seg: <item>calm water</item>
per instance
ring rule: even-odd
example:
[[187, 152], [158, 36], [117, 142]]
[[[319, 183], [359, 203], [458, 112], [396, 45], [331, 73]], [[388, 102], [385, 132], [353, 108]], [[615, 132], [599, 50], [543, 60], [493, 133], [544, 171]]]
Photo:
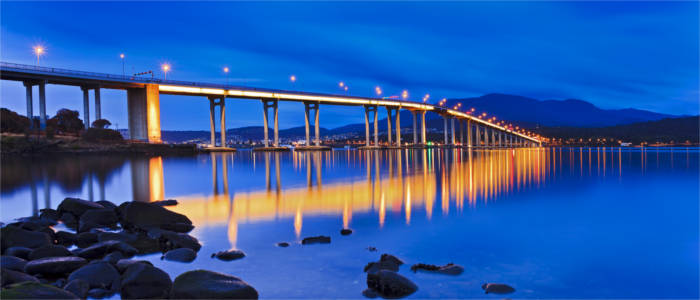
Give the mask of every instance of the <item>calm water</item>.
[[[144, 256], [173, 277], [187, 270], [202, 268], [237, 275], [254, 286], [263, 298], [359, 298], [366, 285], [362, 267], [383, 253], [392, 253], [410, 263], [442, 264], [452, 262], [465, 266], [465, 273], [457, 277], [411, 272], [406, 265], [399, 271], [420, 286], [410, 298], [485, 297], [479, 285], [485, 282], [504, 282], [517, 288], [512, 298], [698, 298], [699, 250], [698, 214], [699, 149], [673, 149], [567, 148], [469, 151], [449, 150], [337, 151], [321, 153], [256, 153], [216, 154], [191, 157], [159, 157], [77, 156], [2, 160], [1, 222], [33, 214], [43, 207], [55, 208], [65, 196], [114, 201], [147, 201], [172, 198], [181, 202], [172, 209], [188, 216], [197, 227], [191, 233], [204, 245], [196, 260], [189, 264], [159, 260], [159, 255]], [[298, 242], [305, 236], [331, 235], [332, 244], [279, 248], [273, 245], [280, 241]], [[249, 255], [240, 261], [226, 262], [210, 259], [210, 253], [231, 248], [241, 249]], [[338, 231], [345, 226], [356, 230], [351, 236], [341, 236]], [[377, 247], [379, 252], [366, 251], [367, 246]]]

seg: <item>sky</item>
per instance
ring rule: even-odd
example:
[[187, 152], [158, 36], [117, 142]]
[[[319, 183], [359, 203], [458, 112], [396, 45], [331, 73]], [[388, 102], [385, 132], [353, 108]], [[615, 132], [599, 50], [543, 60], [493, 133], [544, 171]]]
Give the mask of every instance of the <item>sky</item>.
[[[348, 85], [350, 95], [371, 96], [379, 85], [386, 95], [398, 95], [405, 89], [416, 102], [428, 93], [432, 103], [444, 98], [475, 97], [490, 93], [505, 93], [541, 99], [583, 99], [603, 108], [636, 108], [671, 114], [699, 114], [699, 11], [698, 2], [410, 2], [152, 2], [0, 2], [0, 61], [36, 65], [32, 47], [39, 44], [47, 49], [39, 64], [45, 66], [115, 74], [122, 74], [121, 52], [125, 54], [124, 67], [126, 74], [152, 70], [161, 78], [160, 65], [166, 62], [172, 66], [168, 79], [299, 90], [343, 94], [337, 84], [342, 81]], [[203, 97], [160, 95], [162, 130], [207, 130], [209, 126], [209, 102]], [[227, 101], [227, 128], [262, 125], [262, 103], [253, 100], [231, 99]], [[82, 93], [78, 87], [47, 86], [47, 111], [51, 116], [61, 107], [82, 111]], [[126, 92], [118, 90], [102, 90], [102, 115], [120, 128], [127, 125]], [[331, 128], [364, 121], [361, 107], [333, 107], [320, 108], [321, 127]], [[24, 114], [26, 109], [24, 88], [20, 82], [0, 81], [0, 105]], [[299, 103], [280, 103], [280, 128], [303, 125], [303, 106]], [[296, 83], [289, 82], [290, 75], [298, 77]], [[224, 66], [230, 69], [228, 79], [223, 70]]]

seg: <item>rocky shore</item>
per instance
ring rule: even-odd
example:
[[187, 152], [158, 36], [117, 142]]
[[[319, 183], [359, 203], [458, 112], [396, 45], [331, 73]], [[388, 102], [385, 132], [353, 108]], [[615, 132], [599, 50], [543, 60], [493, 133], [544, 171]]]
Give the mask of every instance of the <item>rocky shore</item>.
[[[165, 200], [148, 203], [140, 202], [125, 202], [118, 206], [106, 200], [92, 202], [75, 198], [66, 198], [55, 209], [42, 209], [39, 215], [19, 219], [1, 227], [2, 275], [2, 287], [0, 299], [69, 299], [104, 298], [118, 294], [124, 299], [258, 299], [257, 289], [235, 276], [207, 270], [193, 270], [182, 273], [173, 279], [165, 272], [147, 261], [134, 258], [140, 255], [160, 253], [163, 260], [188, 263], [196, 259], [201, 246], [197, 238], [188, 234], [195, 227], [187, 216], [167, 210], [166, 206], [177, 205], [177, 200]], [[418, 285], [399, 273], [404, 261], [396, 256], [384, 253], [377, 261], [368, 263], [365, 267], [367, 289], [361, 292], [366, 297], [401, 298], [411, 295], [419, 289]], [[457, 264], [436, 265], [417, 263], [411, 266], [410, 270], [459, 277], [465, 269]], [[226, 250], [211, 254], [212, 259], [231, 261], [245, 258], [245, 253], [239, 250]], [[508, 294], [516, 291], [511, 286], [499, 283], [486, 283], [481, 286], [485, 293]], [[305, 237], [300, 244], [305, 247], [328, 247], [322, 245], [331, 243], [331, 236]], [[344, 227], [340, 232], [341, 236], [349, 236], [354, 231]], [[54, 230], [60, 222], [69, 230]], [[277, 247], [290, 247], [290, 242], [279, 242]], [[377, 252], [376, 248], [368, 247], [369, 252]]]

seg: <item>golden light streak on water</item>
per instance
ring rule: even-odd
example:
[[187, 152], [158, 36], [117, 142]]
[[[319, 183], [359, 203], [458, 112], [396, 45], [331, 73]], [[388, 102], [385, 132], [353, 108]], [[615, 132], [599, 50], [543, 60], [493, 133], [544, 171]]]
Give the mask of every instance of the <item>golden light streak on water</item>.
[[150, 201], [164, 200], [164, 183], [163, 164], [162, 157], [154, 157], [149, 159], [149, 172], [150, 194]]

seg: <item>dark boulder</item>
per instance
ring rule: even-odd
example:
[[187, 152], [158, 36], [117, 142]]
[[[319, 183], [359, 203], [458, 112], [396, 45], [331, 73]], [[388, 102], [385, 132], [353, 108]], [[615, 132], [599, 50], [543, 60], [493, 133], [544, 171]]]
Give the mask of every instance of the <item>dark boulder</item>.
[[486, 283], [482, 285], [482, 289], [484, 290], [486, 294], [490, 293], [499, 294], [507, 294], [515, 292], [514, 288], [506, 284], [496, 283]]
[[170, 261], [187, 262], [191, 262], [196, 259], [197, 254], [195, 251], [189, 248], [180, 248], [172, 250], [165, 253], [161, 258], [162, 259]]
[[278, 247], [289, 247], [290, 244], [287, 242], [280, 242], [276, 244]]
[[90, 288], [90, 284], [89, 283], [85, 281], [80, 279], [76, 279], [69, 282], [63, 287], [63, 289], [75, 295], [81, 299], [85, 299], [87, 296], [88, 292]]
[[59, 212], [53, 209], [49, 208], [43, 208], [45, 209], [40, 209], [40, 211], [39, 218], [53, 221], [55, 223], [59, 220], [60, 216]]
[[118, 232], [102, 232], [98, 234], [98, 241], [101, 242], [109, 240], [112, 240], [119, 241], [131, 244], [131, 243], [136, 241], [138, 238], [138, 234], [125, 231], [122, 231]]
[[327, 244], [331, 242], [331, 238], [328, 236], [317, 236], [313, 237], [307, 237], [302, 240], [302, 244], [304, 245], [313, 244]]
[[172, 287], [172, 281], [168, 274], [160, 269], [146, 264], [133, 264], [126, 269], [121, 278], [121, 297], [125, 299], [137, 299], [156, 298], [163, 299], [169, 297]]
[[107, 289], [101, 288], [94, 288], [89, 290], [87, 295], [89, 298], [93, 298], [98, 299], [106, 298], [114, 294], [114, 291], [111, 291]]
[[42, 218], [39, 216], [32, 216], [28, 217], [19, 218], [13, 225], [25, 229], [29, 230], [36, 231], [42, 228], [56, 225], [58, 223], [54, 220], [49, 218]]
[[224, 251], [220, 251], [211, 255], [212, 258], [216, 258], [223, 261], [230, 261], [240, 259], [245, 257], [246, 256], [244, 252], [240, 250], [228, 250]]
[[62, 213], [59, 219], [62, 223], [63, 223], [68, 227], [72, 229], [76, 229], [78, 225], [78, 218], [71, 213], [67, 212], [63, 213]]
[[124, 259], [124, 255], [120, 252], [119, 251], [116, 251], [112, 252], [103, 257], [102, 260], [103, 261], [107, 262], [113, 265], [117, 265], [116, 264], [119, 260]]
[[109, 263], [101, 261], [95, 261], [80, 268], [74, 271], [69, 275], [68, 280], [69, 282], [77, 279], [83, 280], [89, 283], [91, 289], [104, 289], [108, 291], [115, 292], [120, 288], [120, 275], [116, 269]]
[[69, 198], [64, 199], [58, 206], [57, 211], [62, 214], [68, 212], [66, 213], [70, 213], [77, 218], [80, 218], [86, 211], [94, 209], [104, 209], [104, 207], [97, 203], [84, 200], [76, 198]]
[[117, 251], [121, 252], [125, 257], [130, 257], [138, 253], [138, 250], [126, 243], [112, 240], [107, 240], [109, 241], [99, 242], [87, 248], [83, 249], [77, 253], [77, 257], [78, 256], [88, 259], [96, 259], [104, 257], [107, 254], [112, 252]]
[[404, 262], [394, 256], [389, 254], [382, 254], [378, 262], [371, 262], [366, 265], [363, 272], [371, 273], [375, 273], [381, 270], [388, 270], [396, 272], [399, 270], [400, 265]]
[[151, 202], [151, 203], [162, 206], [173, 206], [178, 205], [178, 201], [174, 199], [169, 199], [167, 200], [162, 200]]
[[5, 253], [5, 250], [11, 247], [24, 247], [33, 249], [52, 244], [52, 240], [49, 234], [43, 232], [31, 231], [12, 226], [5, 226], [0, 229], [0, 237], [1, 235], [0, 244], [2, 249], [2, 253]]
[[110, 227], [112, 228], [116, 226], [117, 222], [119, 221], [116, 213], [114, 209], [93, 209], [85, 212], [79, 219], [79, 232], [84, 232], [88, 231], [93, 228]]
[[353, 231], [354, 230], [345, 228], [340, 230], [340, 234], [346, 236], [344, 235], [349, 235], [353, 233]]
[[93, 244], [97, 243], [98, 241], [98, 234], [94, 232], [84, 232], [77, 235], [77, 239], [75, 244], [80, 248], [86, 248]]
[[107, 209], [111, 209], [115, 210], [117, 209], [117, 205], [109, 201], [105, 200], [102, 200], [94, 202], [97, 203], [101, 205], [105, 208]]
[[25, 247], [24, 247], [17, 246], [8, 248], [4, 251], [4, 255], [13, 256], [24, 259], [26, 260], [33, 249], [32, 249]]
[[16, 271], [23, 272], [24, 272], [24, 268], [27, 262], [27, 261], [21, 258], [13, 256], [6, 255], [2, 255], [0, 258], [0, 267]]
[[78, 299], [74, 294], [59, 288], [46, 284], [35, 282], [21, 282], [23, 283], [13, 284], [8, 286], [0, 291], [0, 299]]
[[8, 269], [3, 266], [1, 269], [1, 286], [4, 287], [8, 285], [13, 284], [30, 281], [31, 282], [38, 282], [39, 280], [35, 277], [24, 273], [19, 271], [13, 270]]
[[28, 259], [30, 260], [34, 260], [47, 257], [55, 257], [72, 256], [72, 254], [66, 247], [59, 245], [48, 245], [35, 249], [29, 254]]
[[400, 298], [405, 297], [415, 292], [418, 288], [415, 284], [405, 277], [395, 272], [386, 270], [381, 270], [375, 273], [367, 273], [367, 286], [384, 298]]
[[417, 264], [411, 265], [411, 269], [414, 273], [418, 271], [422, 271], [442, 274], [449, 275], [459, 275], [463, 273], [464, 269], [462, 266], [451, 263], [441, 266], [426, 264], [421, 263]]
[[139, 233], [136, 237], [135, 241], [128, 242], [130, 245], [138, 250], [139, 254], [148, 254], [152, 253], [161, 252], [160, 240], [148, 237], [145, 233]]
[[148, 232], [149, 236], [159, 239], [161, 246], [162, 250], [168, 250], [180, 248], [189, 248], [195, 251], [199, 251], [201, 249], [201, 245], [198, 240], [194, 237], [188, 234], [175, 232], [168, 230], [157, 229], [153, 229]]
[[62, 245], [68, 247], [74, 245], [78, 240], [78, 235], [70, 232], [64, 231], [59, 231], [55, 233], [55, 237], [57, 242], [57, 244]]
[[87, 260], [79, 257], [69, 256], [64, 257], [48, 257], [30, 261], [26, 265], [24, 271], [29, 274], [56, 275], [68, 274], [87, 264]]
[[221, 273], [204, 270], [195, 270], [189, 271], [179, 275], [174, 281], [170, 297], [172, 299], [258, 299], [258, 292], [251, 286], [237, 277]]
[[128, 267], [132, 266], [132, 265], [141, 263], [144, 264], [151, 265], [152, 267], [152, 263], [148, 261], [144, 260], [140, 260], [120, 259], [116, 264], [116, 266], [117, 270], [121, 273], [125, 272]]
[[126, 202], [118, 207], [122, 225], [125, 229], [136, 228], [145, 229], [158, 228], [180, 232], [188, 232], [193, 228], [191, 220], [184, 215], [170, 211], [159, 205], [141, 202]]

